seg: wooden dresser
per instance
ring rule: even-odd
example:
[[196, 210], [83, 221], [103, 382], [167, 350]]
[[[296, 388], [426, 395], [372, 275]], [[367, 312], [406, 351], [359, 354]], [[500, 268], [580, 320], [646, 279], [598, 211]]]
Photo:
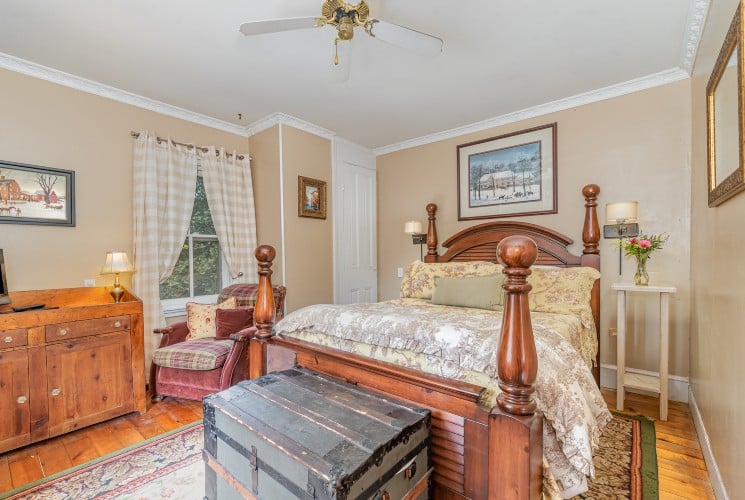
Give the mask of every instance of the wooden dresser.
[[[134, 411], [146, 412], [142, 303], [139, 299], [126, 291], [120, 303], [115, 303], [105, 287], [92, 287], [18, 292], [10, 294], [11, 306], [0, 306], [0, 453], [55, 436]], [[54, 308], [15, 312], [10, 307], [41, 303]]]

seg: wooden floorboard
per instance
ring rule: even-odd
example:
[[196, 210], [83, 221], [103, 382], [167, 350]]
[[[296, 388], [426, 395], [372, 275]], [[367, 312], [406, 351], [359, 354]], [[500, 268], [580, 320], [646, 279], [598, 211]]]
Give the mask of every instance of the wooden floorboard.
[[[659, 421], [659, 398], [626, 392], [624, 402], [624, 413], [644, 415], [653, 419], [655, 423], [660, 499], [715, 499], [696, 431], [687, 404], [669, 401], [668, 421]], [[616, 391], [604, 389], [602, 391], [607, 404], [612, 409], [616, 409]]]
[[[131, 414], [56, 438], [0, 455], [0, 493], [71, 467], [84, 463], [116, 450], [136, 444], [144, 440], [201, 419], [203, 406], [199, 402], [167, 398], [160, 402], [153, 404], [145, 415]], [[657, 436], [657, 445], [660, 492], [660, 499], [714, 499], [709, 477], [687, 404], [670, 402], [668, 422], [659, 421], [659, 405], [656, 398], [626, 393], [624, 413], [641, 414], [654, 419]], [[603, 394], [610, 408], [615, 408], [616, 392], [604, 389]]]

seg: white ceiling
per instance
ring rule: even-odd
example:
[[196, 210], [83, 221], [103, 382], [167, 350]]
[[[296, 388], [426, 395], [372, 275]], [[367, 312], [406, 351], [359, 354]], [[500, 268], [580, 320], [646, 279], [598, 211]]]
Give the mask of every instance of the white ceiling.
[[347, 81], [331, 65], [335, 32], [331, 27], [248, 37], [239, 34], [239, 25], [247, 21], [320, 14], [321, 0], [222, 0], [210, 2], [202, 0], [1, 0], [0, 5], [0, 52], [5, 54], [243, 127], [278, 111], [325, 128], [361, 145], [379, 148], [677, 68], [689, 69], [697, 41], [696, 24], [701, 24], [709, 1], [695, 0], [496, 0], [370, 0], [371, 16], [443, 38], [444, 50], [439, 56], [421, 56], [366, 36], [358, 27], [353, 41]]

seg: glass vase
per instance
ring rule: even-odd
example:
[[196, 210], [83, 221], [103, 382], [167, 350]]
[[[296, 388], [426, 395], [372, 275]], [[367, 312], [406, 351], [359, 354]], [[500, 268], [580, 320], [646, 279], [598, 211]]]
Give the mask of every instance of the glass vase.
[[646, 266], [647, 262], [647, 256], [636, 255], [637, 268], [634, 277], [634, 281], [635, 285], [641, 286], [645, 286], [649, 284], [649, 277]]

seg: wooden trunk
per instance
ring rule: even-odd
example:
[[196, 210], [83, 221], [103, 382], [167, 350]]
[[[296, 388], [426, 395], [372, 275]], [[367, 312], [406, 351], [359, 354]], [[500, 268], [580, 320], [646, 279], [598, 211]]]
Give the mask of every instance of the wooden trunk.
[[413, 407], [307, 370], [294, 368], [242, 383], [204, 399], [206, 499], [244, 498], [275, 499], [281, 498], [334, 499], [429, 499], [430, 453], [430, 411]]

